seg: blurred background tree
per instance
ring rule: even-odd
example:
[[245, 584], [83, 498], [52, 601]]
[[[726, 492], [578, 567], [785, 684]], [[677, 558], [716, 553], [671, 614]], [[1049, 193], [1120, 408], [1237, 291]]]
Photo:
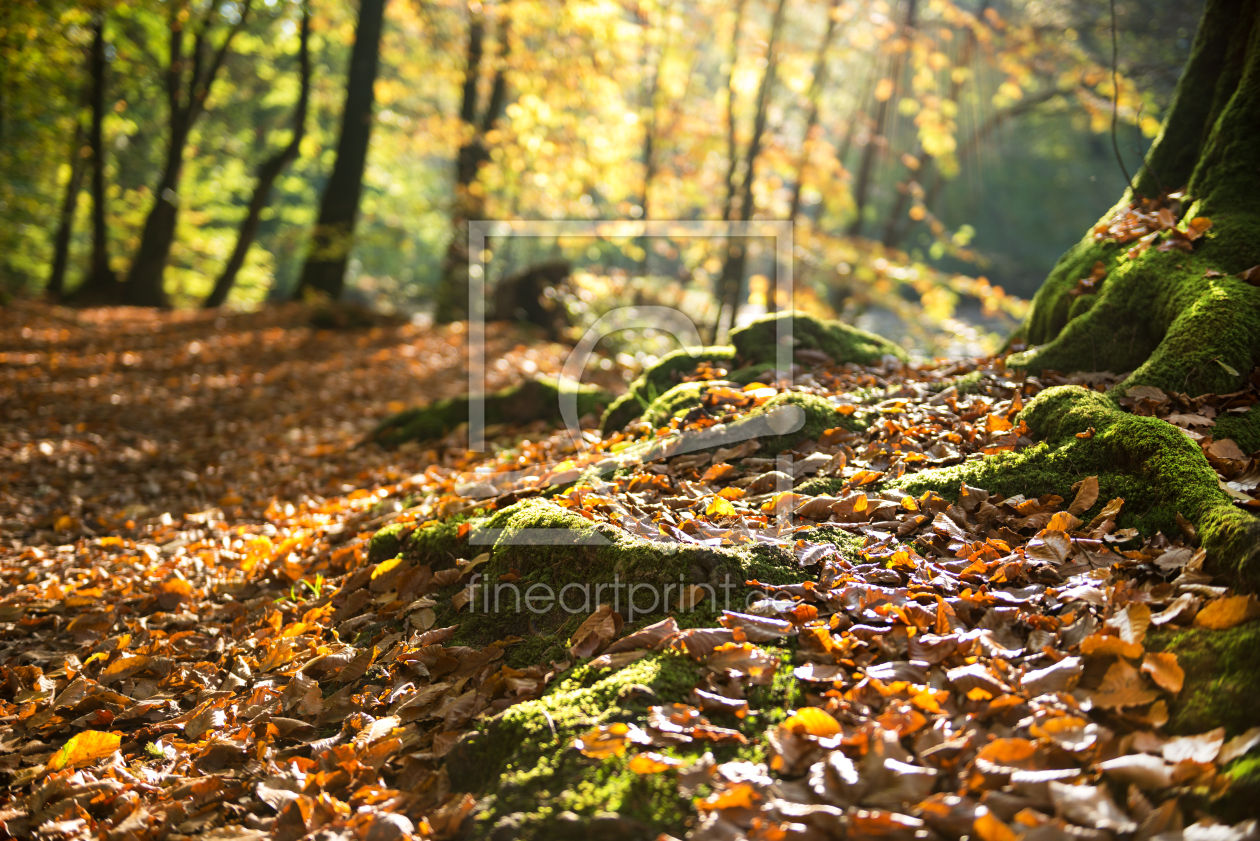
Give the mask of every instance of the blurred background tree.
[[[1112, 201], [1125, 183], [1108, 138], [1114, 99], [1120, 150], [1132, 172], [1156, 131], [1193, 37], [1202, 3], [1130, 0], [1117, 2], [1120, 90], [1112, 90], [1108, 4], [1097, 0], [451, 0], [8, 0], [0, 10], [0, 285], [7, 293], [93, 302], [247, 307], [295, 296], [306, 265], [307, 287], [380, 308], [460, 318], [466, 306], [467, 219], [794, 219], [796, 306], [839, 313], [935, 351], [953, 343], [977, 350], [1021, 309], [1056, 258]], [[507, 238], [490, 247], [490, 281], [563, 257], [576, 272], [552, 297], [581, 323], [616, 301], [686, 298], [698, 320], [717, 329], [782, 304], [769, 292], [772, 250], [756, 239], [728, 242], [609, 237]], [[318, 265], [317, 220], [330, 195], [339, 199], [339, 255]], [[374, 82], [353, 79], [356, 46], [375, 61]], [[379, 9], [381, 33], [358, 36]]]

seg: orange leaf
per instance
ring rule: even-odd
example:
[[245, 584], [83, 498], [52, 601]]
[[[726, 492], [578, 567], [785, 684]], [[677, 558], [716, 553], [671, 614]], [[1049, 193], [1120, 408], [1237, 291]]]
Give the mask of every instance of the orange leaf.
[[46, 767], [50, 771], [59, 771], [66, 768], [89, 764], [99, 759], [109, 756], [115, 752], [121, 743], [121, 736], [114, 733], [87, 730], [72, 737], [50, 759]]
[[1184, 684], [1185, 675], [1184, 670], [1178, 665], [1176, 653], [1152, 653], [1146, 654], [1140, 669], [1145, 673], [1149, 674], [1156, 684], [1167, 691], [1175, 695], [1180, 692]]
[[642, 775], [659, 773], [683, 766], [683, 761], [657, 753], [644, 753], [634, 756], [629, 763], [629, 769], [634, 773]]
[[1224, 630], [1260, 616], [1260, 605], [1254, 595], [1235, 595], [1212, 600], [1196, 615], [1194, 622], [1195, 626], [1216, 630]]

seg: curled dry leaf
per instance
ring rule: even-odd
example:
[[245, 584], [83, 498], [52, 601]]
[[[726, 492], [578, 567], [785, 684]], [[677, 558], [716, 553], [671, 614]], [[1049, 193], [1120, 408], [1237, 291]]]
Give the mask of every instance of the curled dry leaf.
[[1163, 689], [1175, 695], [1181, 691], [1185, 680], [1185, 673], [1178, 663], [1176, 654], [1172, 652], [1166, 652], [1160, 653], [1152, 652], [1146, 654], [1142, 661], [1141, 671], [1151, 676], [1152, 680]]

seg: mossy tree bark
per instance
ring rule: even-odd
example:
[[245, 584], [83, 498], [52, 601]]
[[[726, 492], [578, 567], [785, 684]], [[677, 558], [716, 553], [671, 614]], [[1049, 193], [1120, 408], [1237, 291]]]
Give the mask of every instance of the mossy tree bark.
[[[1260, 262], [1260, 134], [1254, 130], [1260, 118], [1260, 4], [1253, 0], [1209, 0], [1191, 56], [1162, 127], [1134, 183], [1133, 194], [1150, 198], [1185, 187], [1182, 225], [1200, 215], [1210, 218], [1213, 226], [1191, 253], [1152, 247], [1130, 260], [1129, 245], [1095, 240], [1092, 232], [1061, 258], [1036, 296], [1022, 335], [1034, 348], [1019, 361], [1029, 370], [1132, 372], [1119, 388], [1148, 385], [1193, 395], [1234, 391], [1260, 360], [1260, 290], [1235, 276]], [[1099, 293], [1072, 295], [1077, 283], [1100, 261], [1108, 272]], [[1136, 196], [1126, 193], [1105, 219], [1126, 207]]]

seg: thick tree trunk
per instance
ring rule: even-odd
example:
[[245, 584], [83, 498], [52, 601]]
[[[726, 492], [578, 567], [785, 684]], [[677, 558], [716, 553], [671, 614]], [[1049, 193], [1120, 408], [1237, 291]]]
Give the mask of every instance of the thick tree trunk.
[[304, 134], [309, 97], [310, 79], [310, 66], [308, 46], [310, 17], [308, 4], [303, 2], [299, 47], [299, 66], [300, 90], [293, 117], [293, 134], [289, 144], [263, 163], [259, 168], [254, 189], [245, 218], [242, 222], [234, 250], [202, 307], [209, 308], [222, 306], [227, 300], [239, 271], [257, 234], [262, 212], [267, 204], [271, 190], [277, 178], [297, 157]]
[[171, 2], [169, 12], [168, 65], [165, 72], [169, 115], [169, 136], [165, 163], [123, 291], [124, 302], [137, 306], [163, 307], [169, 304], [163, 285], [164, 274], [178, 224], [179, 190], [186, 146], [194, 126], [203, 113], [212, 88], [226, 58], [233, 40], [247, 22], [253, 0], [245, 0], [238, 10], [238, 20], [230, 27], [219, 49], [211, 50], [209, 43], [209, 30], [215, 16], [219, 14], [213, 7], [205, 12], [196, 25], [190, 51], [185, 55], [183, 37], [193, 15], [184, 3]]
[[350, 61], [341, 129], [333, 171], [322, 195], [319, 215], [311, 239], [296, 294], [300, 298], [309, 289], [338, 300], [344, 288], [346, 266], [352, 249], [373, 118], [374, 88], [379, 62], [379, 46], [386, 0], [361, 0], [355, 40]]

